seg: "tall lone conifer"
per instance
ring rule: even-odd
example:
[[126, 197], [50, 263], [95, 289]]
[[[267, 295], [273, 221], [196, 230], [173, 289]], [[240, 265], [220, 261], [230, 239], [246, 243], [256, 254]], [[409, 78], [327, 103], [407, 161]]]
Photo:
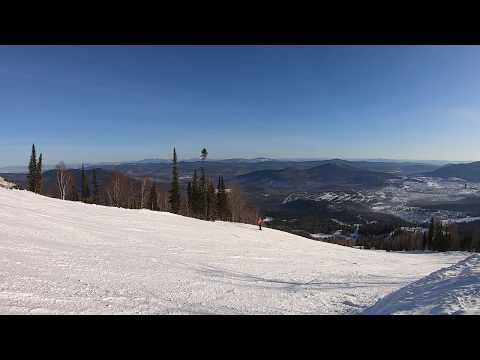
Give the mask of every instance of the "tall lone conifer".
[[37, 162], [35, 146], [33, 143], [32, 148], [32, 150], [28, 170], [29, 168], [29, 172], [27, 178], [27, 189], [32, 192], [36, 192], [37, 184], [38, 186], [37, 180], [38, 176], [37, 175]]
[[205, 171], [204, 164], [208, 155], [208, 152], [206, 148], [203, 148], [201, 151], [200, 158], [202, 162], [201, 171], [200, 181], [199, 186], [198, 202], [200, 217], [204, 219], [209, 219], [208, 210], [208, 185], [207, 176]]
[[201, 217], [201, 218], [206, 219], [208, 218], [208, 185], [206, 176], [204, 168], [202, 166], [201, 170], [201, 174], [199, 184], [199, 200], [198, 198], [199, 204], [199, 210]]
[[42, 193], [42, 154], [40, 154], [37, 165], [36, 170], [36, 187], [35, 192], [40, 193]]
[[172, 169], [172, 173], [171, 188], [169, 194], [169, 202], [172, 213], [178, 214], [180, 207], [180, 192], [178, 180], [177, 161], [176, 149], [174, 148], [173, 154]]
[[207, 148], [203, 148], [201, 151], [201, 153], [200, 157], [203, 163], [204, 160], [205, 161], [208, 155], [208, 153], [206, 149]]

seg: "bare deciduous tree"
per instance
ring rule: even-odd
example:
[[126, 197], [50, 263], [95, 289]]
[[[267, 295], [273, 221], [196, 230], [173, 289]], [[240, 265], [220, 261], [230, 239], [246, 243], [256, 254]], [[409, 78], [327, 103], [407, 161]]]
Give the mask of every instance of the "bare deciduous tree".
[[228, 194], [228, 198], [233, 222], [237, 222], [250, 223], [254, 224], [257, 216], [258, 211], [250, 206], [248, 204], [240, 188], [237, 184], [232, 185]]
[[67, 196], [68, 193], [73, 183], [73, 178], [71, 174], [67, 169], [64, 162], [62, 161], [56, 166], [57, 174], [57, 184], [59, 193], [59, 197], [63, 200], [66, 200]]
[[110, 181], [106, 187], [106, 192], [109, 204], [115, 207], [121, 207], [122, 189], [126, 187], [125, 180], [125, 175], [117, 171], [113, 171], [111, 177]]
[[141, 182], [140, 199], [140, 208], [144, 208], [145, 207], [145, 203], [148, 195], [148, 189], [150, 188], [151, 178], [149, 177], [143, 177], [142, 184]]
[[115, 207], [132, 208], [137, 207], [138, 201], [138, 197], [139, 187], [138, 182], [136, 182], [125, 174], [121, 172], [117, 171], [113, 171], [109, 183], [107, 183], [105, 190], [108, 204]]

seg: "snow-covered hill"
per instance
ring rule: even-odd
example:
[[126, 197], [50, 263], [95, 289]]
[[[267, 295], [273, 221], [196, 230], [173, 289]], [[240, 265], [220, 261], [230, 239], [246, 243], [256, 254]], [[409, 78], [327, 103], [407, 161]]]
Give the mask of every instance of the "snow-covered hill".
[[439, 270], [385, 297], [372, 307], [363, 312], [365, 314], [420, 314], [424, 315], [437, 314], [473, 314], [480, 315], [480, 254], [474, 254], [466, 259], [450, 267]]
[[209, 313], [232, 314], [333, 314], [356, 313], [372, 305], [382, 297], [435, 271], [464, 259], [468, 255], [460, 253], [425, 254], [391, 253], [354, 249], [311, 240], [271, 229], [257, 230], [256, 226], [219, 222], [207, 222], [166, 213], [112, 208], [58, 200], [23, 191], [0, 188], [0, 313], [107, 313], [190, 314]]

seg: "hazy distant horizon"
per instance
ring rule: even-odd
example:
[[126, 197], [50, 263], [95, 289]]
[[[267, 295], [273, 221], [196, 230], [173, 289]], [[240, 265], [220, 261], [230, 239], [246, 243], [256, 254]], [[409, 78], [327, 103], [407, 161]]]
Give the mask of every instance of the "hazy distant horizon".
[[[470, 161], [433, 160], [419, 159], [399, 159], [377, 158], [351, 158], [333, 157], [301, 158], [274, 158], [265, 156], [263, 157], [248, 158], [244, 157], [224, 158], [212, 158], [205, 160], [208, 161], [243, 160], [268, 159], [279, 161], [316, 161], [340, 159], [340, 160], [353, 161], [384, 162], [402, 162], [426, 164], [435, 164], [439, 165], [476, 162], [474, 160]], [[131, 163], [146, 162], [144, 163], [159, 161], [170, 162], [172, 159], [162, 158], [144, 158], [146, 159], [133, 160], [111, 161], [100, 161], [66, 162], [66, 165], [70, 167], [80, 167], [82, 163], [88, 166]], [[0, 172], [13, 172], [27, 169], [28, 158], [23, 164], [0, 166]], [[191, 157], [193, 158], [178, 159], [179, 162], [185, 161], [187, 162], [196, 161], [200, 161], [200, 158]], [[44, 169], [54, 168], [57, 163], [50, 163], [46, 162], [44, 165]]]
[[121, 162], [125, 159], [161, 158], [169, 159], [174, 145], [181, 159], [197, 157], [202, 147], [207, 147], [211, 158], [332, 158], [393, 159], [415, 161], [426, 159], [447, 159], [451, 162], [468, 162], [479, 153], [480, 115], [479, 46], [0, 46], [0, 168], [28, 162], [31, 144], [35, 143], [46, 164], [92, 162]]

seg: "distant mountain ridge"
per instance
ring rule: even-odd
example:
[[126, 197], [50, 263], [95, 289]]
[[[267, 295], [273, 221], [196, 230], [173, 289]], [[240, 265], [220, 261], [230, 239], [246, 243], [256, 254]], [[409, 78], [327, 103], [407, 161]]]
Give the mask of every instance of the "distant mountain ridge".
[[339, 159], [334, 159], [306, 169], [288, 168], [280, 170], [261, 170], [238, 176], [237, 179], [241, 184], [259, 187], [306, 189], [312, 190], [327, 187], [342, 187], [346, 186], [351, 187], [370, 187], [381, 186], [385, 184], [386, 180], [396, 178], [398, 176], [381, 172], [368, 170], [353, 166], [347, 161]]
[[426, 174], [426, 175], [434, 177], [448, 178], [453, 177], [460, 178], [469, 181], [476, 182], [480, 182], [480, 161], [470, 163], [462, 164], [449, 164], [442, 167]]
[[[403, 175], [422, 174], [439, 168], [433, 165], [412, 163], [408, 162], [404, 163], [400, 162], [393, 163], [385, 162], [351, 161], [341, 159], [294, 161], [280, 160], [264, 157], [259, 158], [247, 159], [240, 158], [217, 160], [210, 159], [203, 162], [197, 159], [193, 160], [183, 160], [179, 161], [178, 166], [180, 176], [187, 178], [192, 175], [194, 170], [203, 166], [211, 178], [216, 178], [220, 175], [224, 176], [227, 182], [234, 180], [239, 176], [258, 171], [267, 170], [275, 171], [290, 168], [292, 169], [303, 170], [326, 164], [348, 165], [353, 168], [377, 172]], [[171, 174], [171, 161], [163, 159], [145, 159], [139, 161], [116, 163], [85, 164], [85, 169], [99, 168], [111, 171], [118, 170], [126, 173], [131, 176], [139, 178], [146, 176], [154, 178], [159, 182], [169, 182]], [[0, 174], [13, 173], [26, 173], [27, 168], [21, 168], [20, 171], [8, 171], [12, 169], [0, 169]], [[81, 164], [70, 165], [66, 166], [70, 168], [80, 168]], [[43, 170], [49, 170], [54, 168], [45, 166]]]

